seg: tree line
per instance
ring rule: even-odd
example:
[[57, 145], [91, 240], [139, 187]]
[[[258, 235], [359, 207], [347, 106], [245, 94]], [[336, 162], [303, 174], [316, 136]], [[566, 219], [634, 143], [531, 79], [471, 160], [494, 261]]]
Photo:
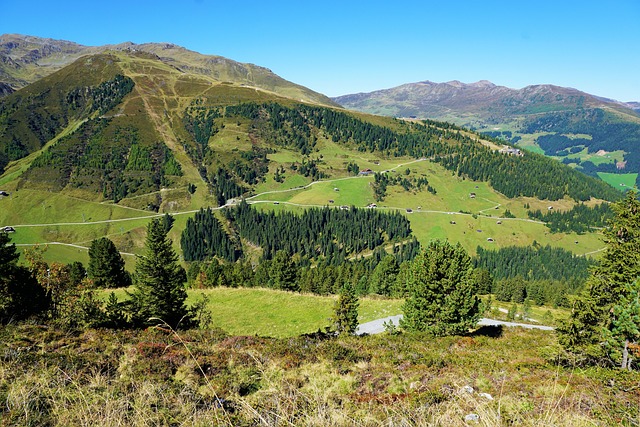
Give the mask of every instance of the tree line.
[[[226, 228], [210, 209], [201, 209], [193, 218], [189, 218], [181, 237], [181, 244], [185, 260], [190, 261], [199, 261], [210, 260], [215, 257], [232, 262], [241, 257], [242, 251], [238, 242], [240, 237], [261, 247], [263, 260], [270, 260], [277, 252], [282, 250], [290, 257], [295, 255], [304, 260], [324, 259], [333, 264], [337, 264], [343, 261], [349, 256], [358, 254], [366, 250], [373, 250], [384, 244], [404, 240], [410, 236], [411, 230], [408, 220], [402, 214], [381, 212], [370, 209], [359, 209], [351, 206], [347, 209], [329, 208], [311, 208], [298, 215], [291, 212], [263, 212], [255, 209], [243, 200], [238, 206], [224, 210], [223, 217], [226, 222]], [[231, 239], [230, 234], [237, 236]]]
[[606, 226], [609, 221], [613, 218], [613, 212], [608, 203], [601, 203], [592, 207], [579, 203], [567, 211], [547, 210], [543, 212], [539, 209], [534, 211], [528, 211], [528, 217], [541, 221], [549, 228], [552, 233], [565, 232], [574, 232], [581, 234]]

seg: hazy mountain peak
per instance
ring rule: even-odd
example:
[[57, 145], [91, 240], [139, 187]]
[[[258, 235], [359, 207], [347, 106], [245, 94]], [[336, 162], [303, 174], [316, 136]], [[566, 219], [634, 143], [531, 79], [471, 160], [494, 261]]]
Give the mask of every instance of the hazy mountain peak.
[[475, 87], [478, 88], [485, 88], [496, 87], [496, 85], [491, 82], [487, 80], [481, 80], [474, 83], [469, 84], [469, 86]]

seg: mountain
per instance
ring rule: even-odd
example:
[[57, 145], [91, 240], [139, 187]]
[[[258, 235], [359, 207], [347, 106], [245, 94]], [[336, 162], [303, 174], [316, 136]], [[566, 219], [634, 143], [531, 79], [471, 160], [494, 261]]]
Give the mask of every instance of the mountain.
[[129, 42], [119, 44], [90, 47], [66, 41], [12, 34], [0, 35], [0, 97], [3, 92], [2, 87], [7, 86], [17, 90], [70, 64], [82, 56], [111, 51], [120, 51], [143, 52], [155, 55], [164, 63], [188, 74], [204, 76], [213, 81], [221, 82], [226, 81], [255, 87], [298, 100], [329, 105], [336, 105], [327, 97], [302, 86], [286, 81], [266, 68], [250, 64], [241, 63], [219, 56], [204, 55], [170, 43], [154, 43], [136, 44]]
[[[637, 103], [625, 103], [589, 94], [576, 89], [549, 85], [532, 85], [518, 90], [496, 85], [486, 80], [468, 84], [455, 81], [443, 83], [427, 81], [402, 85], [394, 88], [367, 93], [340, 96], [332, 99], [347, 108], [368, 113], [399, 117], [428, 118], [452, 122], [551, 156], [594, 176], [600, 176], [617, 185], [620, 179], [626, 179], [627, 186], [633, 186], [640, 168], [640, 116]], [[624, 177], [611, 178], [610, 174], [620, 175]]]
[[468, 84], [457, 81], [438, 83], [427, 81], [405, 84], [394, 88], [365, 93], [343, 95], [332, 99], [346, 108], [377, 114], [390, 115], [397, 117], [411, 117], [439, 119], [450, 119], [459, 125], [470, 126], [481, 124], [503, 123], [505, 118], [571, 110], [579, 108], [608, 108], [627, 114], [634, 114], [630, 111], [633, 103], [623, 103], [589, 94], [575, 89], [549, 85], [534, 85], [518, 90], [496, 85], [486, 80]]
[[[143, 244], [144, 226], [150, 215], [167, 212], [177, 216], [174, 234], [186, 229], [186, 218], [203, 207], [232, 205], [242, 198], [278, 211], [331, 205], [343, 208], [373, 206], [408, 217], [418, 239], [425, 242], [443, 235], [473, 251], [479, 246], [530, 245], [533, 241], [590, 253], [600, 248], [597, 236], [547, 235], [545, 225], [527, 220], [527, 209], [569, 209], [576, 204], [618, 199], [619, 192], [600, 181], [532, 152], [521, 156], [502, 150], [498, 141], [449, 123], [395, 119], [344, 110], [322, 95], [279, 78], [264, 68], [198, 54], [170, 44], [123, 45], [80, 56], [74, 61], [0, 99], [0, 225], [15, 225], [17, 243], [54, 242], [72, 246], [73, 254], [59, 250], [68, 260], [78, 259], [77, 246], [85, 247], [91, 240], [108, 234], [122, 251], [134, 254]], [[230, 228], [218, 234], [231, 234], [230, 256], [239, 252], [238, 246], [256, 258], [274, 255], [278, 247], [250, 242]], [[360, 253], [361, 242], [336, 245], [325, 236], [321, 248], [338, 259]], [[364, 246], [370, 251], [391, 240], [375, 237]], [[68, 44], [53, 50], [71, 55], [78, 45]], [[502, 214], [522, 220], [502, 225]], [[16, 54], [13, 62], [30, 65]], [[311, 242], [303, 250], [317, 254]], [[397, 235], [386, 230], [382, 237]]]

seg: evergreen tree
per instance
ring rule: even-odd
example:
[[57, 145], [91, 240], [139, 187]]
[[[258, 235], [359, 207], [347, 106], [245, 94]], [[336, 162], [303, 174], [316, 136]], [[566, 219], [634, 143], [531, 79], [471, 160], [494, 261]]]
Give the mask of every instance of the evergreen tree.
[[355, 333], [358, 323], [358, 314], [359, 300], [352, 285], [347, 283], [342, 287], [337, 300], [334, 306], [334, 313], [332, 319], [333, 327], [338, 334], [351, 334]]
[[[640, 339], [640, 287], [637, 281], [626, 286], [627, 292], [620, 302], [613, 307], [611, 325], [605, 336], [607, 337], [607, 343], [611, 349], [610, 353], [618, 358], [621, 368], [631, 370], [633, 355], [640, 358], [640, 348], [637, 343]], [[631, 349], [636, 349], [634, 353]]]
[[85, 279], [87, 274], [86, 270], [81, 262], [76, 261], [67, 265], [69, 271], [70, 279], [73, 285], [77, 286], [81, 284], [81, 282]]
[[281, 250], [282, 251], [277, 251], [271, 263], [270, 270], [270, 275], [269, 282], [272, 288], [290, 291], [295, 291], [299, 290], [297, 282], [297, 270], [295, 264], [291, 258], [286, 252]]
[[391, 255], [387, 255], [383, 259], [375, 268], [371, 276], [369, 284], [369, 294], [375, 294], [389, 296], [392, 294], [396, 283], [396, 278], [399, 271], [399, 267], [395, 257]]
[[121, 255], [112, 241], [105, 237], [103, 237], [92, 241], [91, 245], [88, 252], [89, 253], [88, 276], [94, 281], [94, 285], [101, 288], [110, 287], [125, 287], [131, 285], [131, 278], [124, 268], [125, 264]]
[[167, 237], [167, 233], [163, 219], [156, 218], [151, 221], [147, 227], [146, 252], [144, 256], [138, 256], [136, 267], [136, 289], [133, 294], [133, 302], [135, 322], [141, 325], [148, 325], [158, 322], [150, 319], [159, 319], [174, 328], [191, 326], [190, 322], [189, 313], [185, 305], [187, 294], [184, 284], [186, 280], [186, 271], [178, 264], [178, 256], [172, 247], [172, 243]]
[[615, 216], [604, 231], [604, 241], [606, 248], [599, 265], [593, 268], [590, 283], [590, 291], [598, 306], [608, 309], [623, 296], [627, 293], [626, 286], [640, 276], [640, 202], [635, 191], [629, 191], [624, 199], [612, 205]]
[[0, 232], [0, 324], [13, 320], [21, 320], [44, 312], [50, 307], [50, 299], [45, 290], [36, 280], [27, 268], [16, 265], [19, 257], [15, 244], [9, 244], [10, 238], [7, 233]]
[[476, 292], [480, 294], [490, 294], [493, 286], [494, 280], [491, 274], [487, 269], [483, 268], [477, 268], [473, 270], [472, 277], [474, 283], [476, 288]]
[[[640, 276], [640, 204], [635, 191], [629, 191], [625, 198], [612, 206], [615, 215], [604, 232], [604, 241], [607, 247], [599, 265], [592, 269], [592, 274], [587, 283], [587, 289], [575, 302], [570, 318], [558, 328], [560, 343], [570, 352], [590, 362], [603, 361], [609, 350], [609, 358], [615, 358], [617, 353], [626, 353], [634, 334], [633, 319], [637, 319], [637, 314], [630, 311], [635, 304], [633, 300], [637, 288], [631, 284]], [[603, 343], [621, 342], [617, 349], [610, 347], [605, 349]], [[629, 366], [628, 360], [620, 365]]]
[[404, 315], [400, 326], [409, 331], [424, 331], [440, 336], [467, 333], [469, 329], [476, 325], [480, 314], [480, 301], [475, 295], [474, 284], [471, 277], [472, 269], [469, 256], [459, 243], [453, 246], [446, 241], [432, 241], [426, 249], [415, 258], [412, 264], [409, 280], [409, 295], [403, 307]]

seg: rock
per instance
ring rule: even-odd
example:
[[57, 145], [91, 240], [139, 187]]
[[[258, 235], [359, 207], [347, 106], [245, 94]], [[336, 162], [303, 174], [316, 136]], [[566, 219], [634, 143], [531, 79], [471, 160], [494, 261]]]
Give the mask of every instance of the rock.
[[474, 392], [474, 391], [473, 387], [469, 386], [470, 385], [466, 385], [460, 389], [460, 393], [466, 393], [473, 394]]
[[479, 396], [486, 398], [486, 399], [491, 401], [495, 399], [488, 393], [480, 393]]
[[478, 423], [480, 418], [478, 414], [472, 413], [468, 414], [464, 417], [465, 422], [473, 422]]

